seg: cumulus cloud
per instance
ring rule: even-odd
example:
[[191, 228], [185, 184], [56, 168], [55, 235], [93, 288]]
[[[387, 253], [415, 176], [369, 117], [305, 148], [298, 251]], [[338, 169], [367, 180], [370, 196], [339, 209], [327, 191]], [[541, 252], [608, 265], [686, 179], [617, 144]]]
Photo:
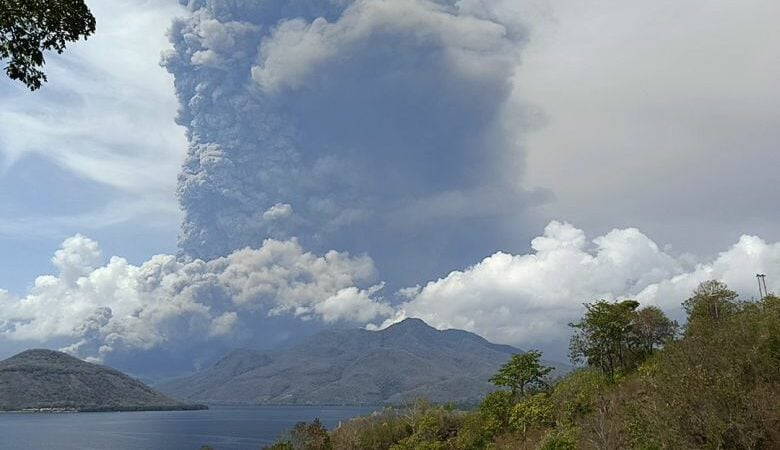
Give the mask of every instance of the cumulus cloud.
[[314, 310], [325, 321], [331, 323], [336, 321], [345, 319], [360, 323], [367, 323], [377, 317], [389, 316], [394, 312], [393, 308], [386, 304], [378, 302], [373, 298], [384, 285], [380, 284], [372, 287], [367, 290], [361, 290], [355, 287], [346, 288], [339, 291], [334, 295], [315, 305]]
[[400, 293], [406, 299], [397, 309], [396, 315], [381, 326], [385, 326], [407, 317], [419, 317], [440, 328], [460, 328], [476, 332], [493, 341], [525, 347], [541, 347], [561, 357], [570, 333], [566, 324], [579, 318], [582, 311], [582, 303], [602, 299], [635, 298], [645, 305], [658, 305], [677, 319], [684, 319], [680, 305], [700, 282], [711, 279], [720, 279], [748, 299], [756, 296], [755, 273], [765, 273], [774, 286], [780, 277], [780, 243], [768, 243], [756, 236], [743, 236], [732, 247], [710, 260], [695, 260], [690, 255], [674, 256], [664, 251], [652, 240], [636, 228], [616, 229], [589, 241], [583, 231], [570, 224], [554, 221], [546, 227], [543, 235], [532, 240], [532, 253], [516, 255], [499, 252], [466, 269], [453, 272], [424, 286], [404, 290]]
[[[164, 56], [163, 64], [174, 75], [181, 108], [178, 121], [189, 129], [190, 149], [179, 180], [179, 199], [185, 214], [179, 242], [184, 256], [211, 259], [271, 237], [283, 240], [296, 235], [306, 247], [321, 251], [331, 247], [371, 255], [392, 285], [444, 272], [450, 268], [454, 258], [462, 264], [516, 239], [502, 223], [517, 223], [528, 205], [545, 198], [519, 188], [517, 173], [504, 174], [507, 165], [522, 165], [522, 152], [514, 137], [524, 123], [521, 117], [508, 126], [504, 112], [512, 91], [512, 79], [528, 34], [519, 13], [502, 2], [439, 0], [344, 0], [269, 2], [206, 0], [186, 2], [190, 15], [175, 22], [169, 35], [174, 48]], [[485, 239], [467, 239], [476, 225], [485, 230]], [[454, 249], [449, 241], [472, 242]], [[424, 254], [429, 262], [410, 265]], [[285, 220], [267, 220], [283, 212]]]
[[0, 290], [0, 338], [7, 341], [57, 343], [69, 352], [95, 360], [135, 352], [166, 348], [192, 355], [214, 348], [229, 348], [253, 333], [261, 332], [270, 319], [285, 317], [308, 322], [382, 328], [407, 317], [418, 317], [439, 328], [458, 328], [475, 332], [495, 342], [511, 344], [523, 348], [541, 348], [551, 356], [563, 359], [570, 331], [566, 324], [581, 317], [583, 302], [605, 299], [635, 298], [645, 305], [658, 305], [677, 320], [685, 320], [680, 305], [702, 280], [721, 279], [747, 299], [756, 296], [755, 273], [766, 273], [770, 290], [777, 289], [780, 278], [780, 243], [770, 243], [755, 236], [745, 236], [712, 259], [670, 254], [636, 228], [615, 229], [590, 240], [580, 228], [554, 220], [531, 242], [532, 252], [525, 254], [496, 253], [467, 268], [421, 285], [400, 289], [393, 297], [383, 298], [384, 286], [371, 258], [332, 250], [319, 255], [306, 251], [297, 240], [267, 240], [257, 249], [246, 248], [210, 261], [182, 261], [171, 255], [158, 255], [137, 267], [116, 256], [104, 263], [97, 243], [79, 234], [66, 240], [51, 260], [58, 273], [37, 278], [27, 294], [21, 298]]
[[6, 340], [48, 342], [56, 340], [70, 342], [64, 349], [81, 356], [99, 360], [115, 351], [146, 350], [162, 346], [176, 347], [187, 343], [234, 337], [260, 323], [269, 315], [289, 315], [308, 320], [319, 320], [330, 323], [343, 321], [365, 323], [388, 315], [393, 311], [376, 296], [381, 285], [359, 288], [377, 276], [371, 258], [332, 251], [320, 256], [304, 251], [297, 241], [266, 240], [258, 249], [244, 249], [211, 261], [180, 262], [173, 255], [157, 255], [139, 266], [130, 265], [124, 258], [114, 257], [102, 266], [98, 244], [83, 236], [75, 236], [65, 241], [52, 260], [58, 270], [58, 274], [38, 277], [27, 295], [19, 298], [0, 290], [0, 335]]

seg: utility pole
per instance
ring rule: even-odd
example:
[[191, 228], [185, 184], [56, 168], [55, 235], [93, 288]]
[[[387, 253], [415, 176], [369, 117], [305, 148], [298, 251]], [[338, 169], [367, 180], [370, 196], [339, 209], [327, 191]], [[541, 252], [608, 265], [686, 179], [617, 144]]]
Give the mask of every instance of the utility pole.
[[756, 274], [756, 277], [758, 282], [760, 298], [763, 302], [764, 298], [768, 295], [768, 293], [765, 280], [766, 276], [765, 274]]

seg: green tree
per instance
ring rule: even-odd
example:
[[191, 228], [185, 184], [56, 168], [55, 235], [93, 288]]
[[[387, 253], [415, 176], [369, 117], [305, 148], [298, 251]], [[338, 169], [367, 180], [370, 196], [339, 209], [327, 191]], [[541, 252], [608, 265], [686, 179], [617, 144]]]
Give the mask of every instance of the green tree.
[[295, 425], [288, 433], [287, 437], [266, 448], [268, 450], [330, 450], [332, 447], [330, 436], [327, 430], [321, 423], [319, 419], [315, 419], [312, 423], [300, 422]]
[[509, 429], [511, 412], [514, 403], [512, 394], [507, 391], [496, 391], [487, 395], [480, 404], [479, 409], [479, 414], [482, 420], [482, 426], [490, 437], [506, 432]]
[[648, 355], [653, 353], [655, 349], [659, 348], [671, 340], [675, 338], [679, 326], [676, 321], [671, 320], [665, 315], [661, 309], [655, 306], [649, 306], [636, 311], [634, 319], [634, 331], [641, 347]]
[[629, 300], [613, 303], [603, 300], [585, 305], [587, 311], [581, 321], [569, 325], [577, 330], [570, 340], [570, 357], [574, 363], [585, 362], [591, 366], [600, 368], [603, 372], [612, 382], [617, 372], [629, 370], [637, 364], [637, 355], [639, 347], [634, 328], [635, 322], [635, 311], [639, 305], [637, 301]]
[[692, 296], [683, 302], [683, 306], [688, 315], [688, 331], [707, 328], [709, 324], [717, 323], [737, 312], [740, 307], [736, 300], [738, 296], [736, 292], [729, 289], [725, 283], [715, 280], [710, 280], [701, 283], [693, 292]]
[[44, 51], [53, 50], [62, 54], [67, 44], [89, 36], [95, 31], [96, 21], [83, 0], [0, 0], [0, 60], [9, 60], [5, 67], [6, 74], [12, 79], [21, 81], [32, 90], [40, 88], [47, 78], [41, 68], [45, 63]]
[[294, 449], [305, 450], [327, 450], [331, 449], [331, 444], [329, 435], [327, 430], [322, 424], [319, 419], [315, 419], [312, 423], [300, 423], [295, 426], [291, 433], [291, 440]]
[[[697, 289], [699, 294], [708, 293], [697, 298], [701, 303], [694, 305], [702, 315], [694, 315], [695, 330], [657, 354], [641, 378], [641, 395], [637, 396], [635, 390], [626, 396], [633, 402], [641, 440], [646, 443], [649, 436], [657, 443], [656, 448], [739, 449], [780, 449], [780, 332], [780, 309], [774, 306], [771, 298], [743, 305], [724, 303], [725, 298], [732, 303], [735, 298], [722, 283], [707, 283], [704, 289]], [[715, 323], [715, 301], [717, 301], [720, 317]], [[739, 313], [728, 314], [724, 312], [737, 307]]]
[[513, 355], [510, 360], [501, 367], [498, 371], [489, 381], [498, 386], [508, 387], [513, 395], [519, 394], [523, 396], [528, 388], [538, 388], [546, 385], [546, 377], [554, 368], [544, 366], [540, 363], [541, 353], [536, 350], [532, 350], [526, 353]]

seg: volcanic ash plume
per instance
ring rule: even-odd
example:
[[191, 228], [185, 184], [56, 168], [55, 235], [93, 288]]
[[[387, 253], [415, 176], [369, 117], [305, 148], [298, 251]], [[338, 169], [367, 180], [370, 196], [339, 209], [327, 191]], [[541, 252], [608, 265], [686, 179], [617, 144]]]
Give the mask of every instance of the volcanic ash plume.
[[181, 109], [178, 121], [189, 130], [190, 148], [179, 182], [179, 200], [186, 214], [179, 243], [185, 256], [208, 260], [247, 246], [257, 247], [264, 238], [298, 237], [303, 245], [318, 250], [333, 248], [372, 255], [385, 277], [400, 265], [419, 270], [408, 261], [441, 259], [439, 270], [452, 267], [454, 252], [465, 262], [486, 254], [506, 237], [494, 224], [523, 209], [529, 198], [503, 170], [522, 159], [503, 121], [519, 50], [527, 38], [523, 26], [498, 10], [503, 2], [406, 0], [369, 0], [277, 1], [193, 0], [186, 4], [191, 15], [174, 23], [170, 35], [175, 50], [164, 56], [164, 64], [174, 76]]

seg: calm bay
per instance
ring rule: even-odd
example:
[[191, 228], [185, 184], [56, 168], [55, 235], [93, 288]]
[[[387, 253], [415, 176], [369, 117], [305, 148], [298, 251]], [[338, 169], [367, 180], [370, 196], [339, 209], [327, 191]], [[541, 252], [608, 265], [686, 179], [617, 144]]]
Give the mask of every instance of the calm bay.
[[207, 444], [218, 450], [256, 450], [272, 442], [297, 422], [320, 419], [326, 427], [334, 427], [340, 422], [356, 416], [368, 414], [378, 408], [370, 407], [309, 406], [215, 406], [208, 410], [195, 411], [95, 413], [14, 413], [0, 414], [0, 434], [2, 441], [0, 448], [23, 450], [196, 450]]

